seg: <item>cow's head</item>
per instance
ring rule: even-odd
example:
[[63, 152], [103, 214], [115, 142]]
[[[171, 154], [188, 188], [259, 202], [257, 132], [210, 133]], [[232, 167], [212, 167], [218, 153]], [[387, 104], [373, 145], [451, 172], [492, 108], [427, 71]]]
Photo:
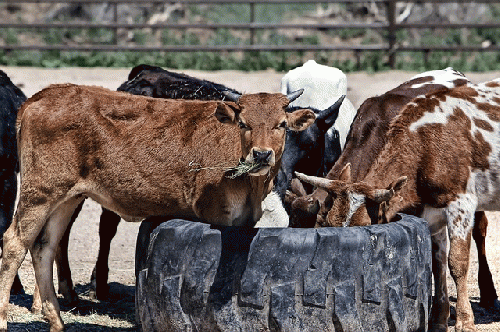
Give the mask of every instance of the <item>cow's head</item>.
[[287, 190], [283, 200], [285, 209], [289, 214], [289, 227], [296, 228], [311, 228], [315, 226], [318, 212], [319, 212], [320, 206], [319, 200], [313, 195], [315, 194], [308, 195], [302, 184], [296, 177], [291, 180], [290, 190]]
[[350, 175], [350, 164], [347, 164], [342, 171], [338, 180], [330, 180], [313, 176], [309, 176], [299, 173], [296, 174], [299, 179], [327, 191], [328, 195], [321, 207], [317, 216], [316, 227], [331, 227], [361, 225], [367, 225], [381, 220], [385, 220], [385, 216], [380, 217], [381, 207], [385, 213], [386, 204], [407, 184], [407, 178], [403, 176], [394, 181], [386, 188], [381, 189], [373, 187], [364, 182], [352, 183]]
[[[290, 186], [294, 171], [296, 170], [304, 173], [325, 176], [339, 156], [341, 151], [339, 135], [338, 131], [333, 126], [339, 114], [340, 107], [346, 95], [343, 95], [331, 106], [323, 110], [312, 109], [316, 115], [316, 122], [310, 126], [305, 130], [299, 132], [293, 131], [288, 131], [280, 170], [276, 178], [275, 191], [282, 197]], [[293, 112], [305, 107], [296, 106], [288, 107], [288, 112]]]
[[299, 97], [303, 90], [299, 90], [286, 96], [280, 93], [274, 94], [263, 93], [242, 95], [231, 92], [226, 92], [227, 100], [236, 103], [220, 103], [215, 114], [220, 122], [232, 124], [239, 126], [241, 134], [242, 160], [248, 164], [259, 165], [247, 174], [254, 176], [266, 175], [270, 170], [281, 158], [285, 144], [286, 130], [300, 131], [309, 127], [316, 119], [314, 112], [308, 109], [303, 109], [290, 113], [285, 111], [290, 102]]

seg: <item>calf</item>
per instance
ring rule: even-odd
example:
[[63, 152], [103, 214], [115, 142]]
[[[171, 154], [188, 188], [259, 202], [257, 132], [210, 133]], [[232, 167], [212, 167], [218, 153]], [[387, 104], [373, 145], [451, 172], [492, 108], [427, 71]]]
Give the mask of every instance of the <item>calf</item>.
[[[0, 247], [3, 247], [3, 235], [5, 231], [11, 223], [14, 209], [17, 192], [17, 184], [18, 162], [15, 126], [17, 111], [26, 99], [26, 97], [20, 89], [14, 85], [5, 72], [0, 70], [0, 164], [1, 168], [0, 177]], [[17, 274], [12, 289], [12, 294], [18, 294], [23, 293], [23, 287]]]
[[[129, 74], [128, 80], [119, 86], [117, 90], [133, 94], [159, 98], [199, 100], [223, 100], [227, 98], [224, 92], [240, 93], [235, 90], [222, 85], [186, 75], [165, 70], [159, 67], [142, 64], [133, 68]], [[91, 276], [90, 291], [90, 297], [100, 299], [107, 299], [109, 292], [109, 288], [107, 283], [109, 270], [108, 261], [111, 241], [115, 235], [121, 218], [118, 214], [103, 208], [99, 225], [99, 248], [97, 260]], [[73, 215], [70, 225], [61, 240], [59, 249], [56, 255], [59, 290], [66, 300], [72, 303], [76, 302], [78, 298], [73, 285], [68, 257], [68, 247], [71, 228], [83, 206], [83, 200]], [[40, 299], [36, 296], [31, 310], [38, 313], [41, 309]]]
[[446, 229], [450, 240], [448, 266], [457, 288], [456, 331], [475, 331], [474, 318], [468, 296], [467, 283], [470, 255], [470, 244], [473, 228], [475, 211], [500, 211], [500, 203], [497, 198], [500, 191], [498, 176], [500, 169], [500, 80], [477, 85], [468, 82], [460, 86], [442, 90], [418, 97], [406, 105], [390, 124], [386, 142], [375, 161], [369, 168], [367, 175], [352, 182], [349, 163], [344, 167], [339, 176], [340, 180], [325, 179], [298, 174], [299, 178], [329, 192], [328, 211], [317, 219], [321, 226], [359, 224], [369, 223], [377, 220], [390, 221], [396, 220], [399, 212], [421, 216], [429, 222], [433, 246], [433, 269], [435, 289], [430, 325], [432, 329], [446, 331], [450, 309], [446, 283], [446, 270], [447, 250]]
[[281, 79], [281, 89], [284, 94], [300, 89], [304, 89], [304, 94], [292, 104], [291, 109], [305, 107], [311, 108], [317, 115], [316, 123], [303, 132], [290, 132], [287, 138], [282, 166], [276, 178], [275, 191], [283, 198], [286, 190], [290, 187], [294, 171], [323, 176], [329, 171], [339, 156], [344, 145], [346, 136], [356, 112], [351, 102], [345, 98], [347, 90], [347, 83], [346, 76], [339, 69], [318, 64], [313, 60], [309, 60], [301, 66], [290, 71]]
[[[87, 196], [129, 221], [139, 221], [152, 216], [176, 217], [223, 225], [253, 225], [262, 215], [261, 202], [271, 189], [272, 181], [279, 168], [287, 129], [303, 130], [315, 121], [315, 113], [305, 109], [290, 113], [285, 112], [287, 105], [300, 95], [300, 91], [288, 95], [263, 93], [244, 95], [227, 93], [228, 102], [171, 100], [135, 96], [98, 87], [89, 87], [67, 84], [51, 86], [34, 95], [20, 108], [17, 124], [21, 171], [20, 195], [12, 224], [4, 234], [4, 256], [0, 270], [0, 330], [7, 330], [7, 311], [10, 289], [16, 273], [29, 248], [31, 253], [44, 316], [50, 324], [51, 331], [60, 331], [64, 329], [52, 281], [52, 274], [55, 251], [75, 209]], [[243, 173], [240, 164], [248, 167]]]

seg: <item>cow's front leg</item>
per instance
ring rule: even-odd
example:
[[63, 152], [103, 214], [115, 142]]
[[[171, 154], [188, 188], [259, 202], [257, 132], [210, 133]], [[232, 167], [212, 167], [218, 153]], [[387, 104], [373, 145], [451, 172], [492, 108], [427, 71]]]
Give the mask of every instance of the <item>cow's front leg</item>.
[[109, 210], [103, 208], [99, 224], [99, 237], [100, 243], [97, 261], [92, 273], [90, 285], [91, 285], [90, 294], [89, 294], [91, 298], [102, 300], [108, 299], [109, 295], [108, 279], [109, 269], [109, 262], [108, 264], [110, 249], [110, 244], [115, 235], [116, 235], [117, 229], [121, 219], [119, 215]]

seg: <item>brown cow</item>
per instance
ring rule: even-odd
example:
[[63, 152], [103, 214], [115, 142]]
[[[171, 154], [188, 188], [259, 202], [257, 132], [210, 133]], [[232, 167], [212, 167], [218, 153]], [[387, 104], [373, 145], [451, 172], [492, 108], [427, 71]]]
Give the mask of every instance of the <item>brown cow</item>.
[[447, 331], [450, 309], [446, 281], [447, 244], [446, 229], [450, 238], [449, 267], [457, 288], [456, 331], [475, 331], [474, 318], [468, 297], [467, 280], [470, 257], [470, 244], [475, 211], [500, 211], [500, 180], [498, 176], [500, 168], [500, 80], [478, 85], [470, 83], [416, 98], [403, 109], [390, 125], [386, 143], [376, 160], [369, 169], [366, 176], [354, 182], [350, 181], [350, 165], [346, 165], [341, 172], [341, 180], [331, 180], [298, 175], [300, 179], [329, 191], [330, 209], [324, 217], [324, 225], [332, 225], [369, 222], [381, 215], [384, 220], [391, 221], [396, 219], [399, 212], [421, 216], [429, 222], [433, 246], [433, 269], [435, 289], [430, 325], [432, 331]]
[[[460, 73], [450, 68], [424, 72], [395, 88], [381, 95], [367, 99], [360, 107], [350, 130], [345, 148], [339, 159], [327, 176], [328, 179], [339, 179], [339, 175], [343, 167], [350, 162], [352, 181], [357, 182], [365, 177], [371, 165], [379, 154], [386, 142], [390, 122], [414, 97], [445, 90], [465, 84], [469, 81]], [[481, 305], [485, 307], [493, 307], [497, 302], [497, 294], [486, 258], [485, 245], [486, 230], [488, 221], [483, 210], [475, 213], [475, 221], [473, 236], [477, 246], [479, 266], [478, 277]], [[300, 194], [301, 187], [296, 183], [293, 187], [295, 193], [289, 193], [286, 197], [287, 202], [291, 207], [290, 224], [294, 227], [312, 227], [316, 224], [318, 209], [328, 209], [323, 203], [328, 193], [319, 187], [310, 195]]]
[[[309, 110], [300, 110], [293, 113], [284, 112], [289, 102], [299, 96], [301, 91], [288, 95], [263, 93], [244, 95], [227, 95], [235, 102], [170, 100], [131, 95], [102, 88], [67, 84], [50, 86], [30, 98], [19, 111], [17, 126], [21, 168], [20, 196], [13, 222], [4, 235], [4, 257], [0, 271], [0, 330], [6, 330], [9, 292], [15, 275], [29, 248], [32, 256], [36, 279], [42, 302], [42, 311], [52, 331], [62, 331], [63, 327], [52, 278], [52, 269], [56, 248], [75, 208], [87, 196], [129, 221], [139, 221], [150, 216], [159, 215], [197, 220], [224, 225], [252, 225], [262, 216], [261, 203], [272, 187], [272, 181], [279, 167], [287, 129], [303, 130], [315, 121], [315, 114]], [[247, 173], [239, 176], [233, 168], [243, 161], [243, 166], [248, 166]]]

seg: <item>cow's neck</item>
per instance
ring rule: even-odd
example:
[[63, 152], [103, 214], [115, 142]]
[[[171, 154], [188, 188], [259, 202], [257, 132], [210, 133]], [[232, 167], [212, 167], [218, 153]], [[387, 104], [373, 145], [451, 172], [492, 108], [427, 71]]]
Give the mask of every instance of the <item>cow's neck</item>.
[[249, 197], [252, 207], [253, 212], [253, 217], [254, 221], [258, 221], [262, 216], [262, 202], [269, 193], [270, 193], [272, 185], [272, 181], [271, 181], [274, 177], [276, 168], [275, 167], [270, 171], [271, 173], [261, 176], [250, 176], [249, 179], [251, 186], [251, 192]]

